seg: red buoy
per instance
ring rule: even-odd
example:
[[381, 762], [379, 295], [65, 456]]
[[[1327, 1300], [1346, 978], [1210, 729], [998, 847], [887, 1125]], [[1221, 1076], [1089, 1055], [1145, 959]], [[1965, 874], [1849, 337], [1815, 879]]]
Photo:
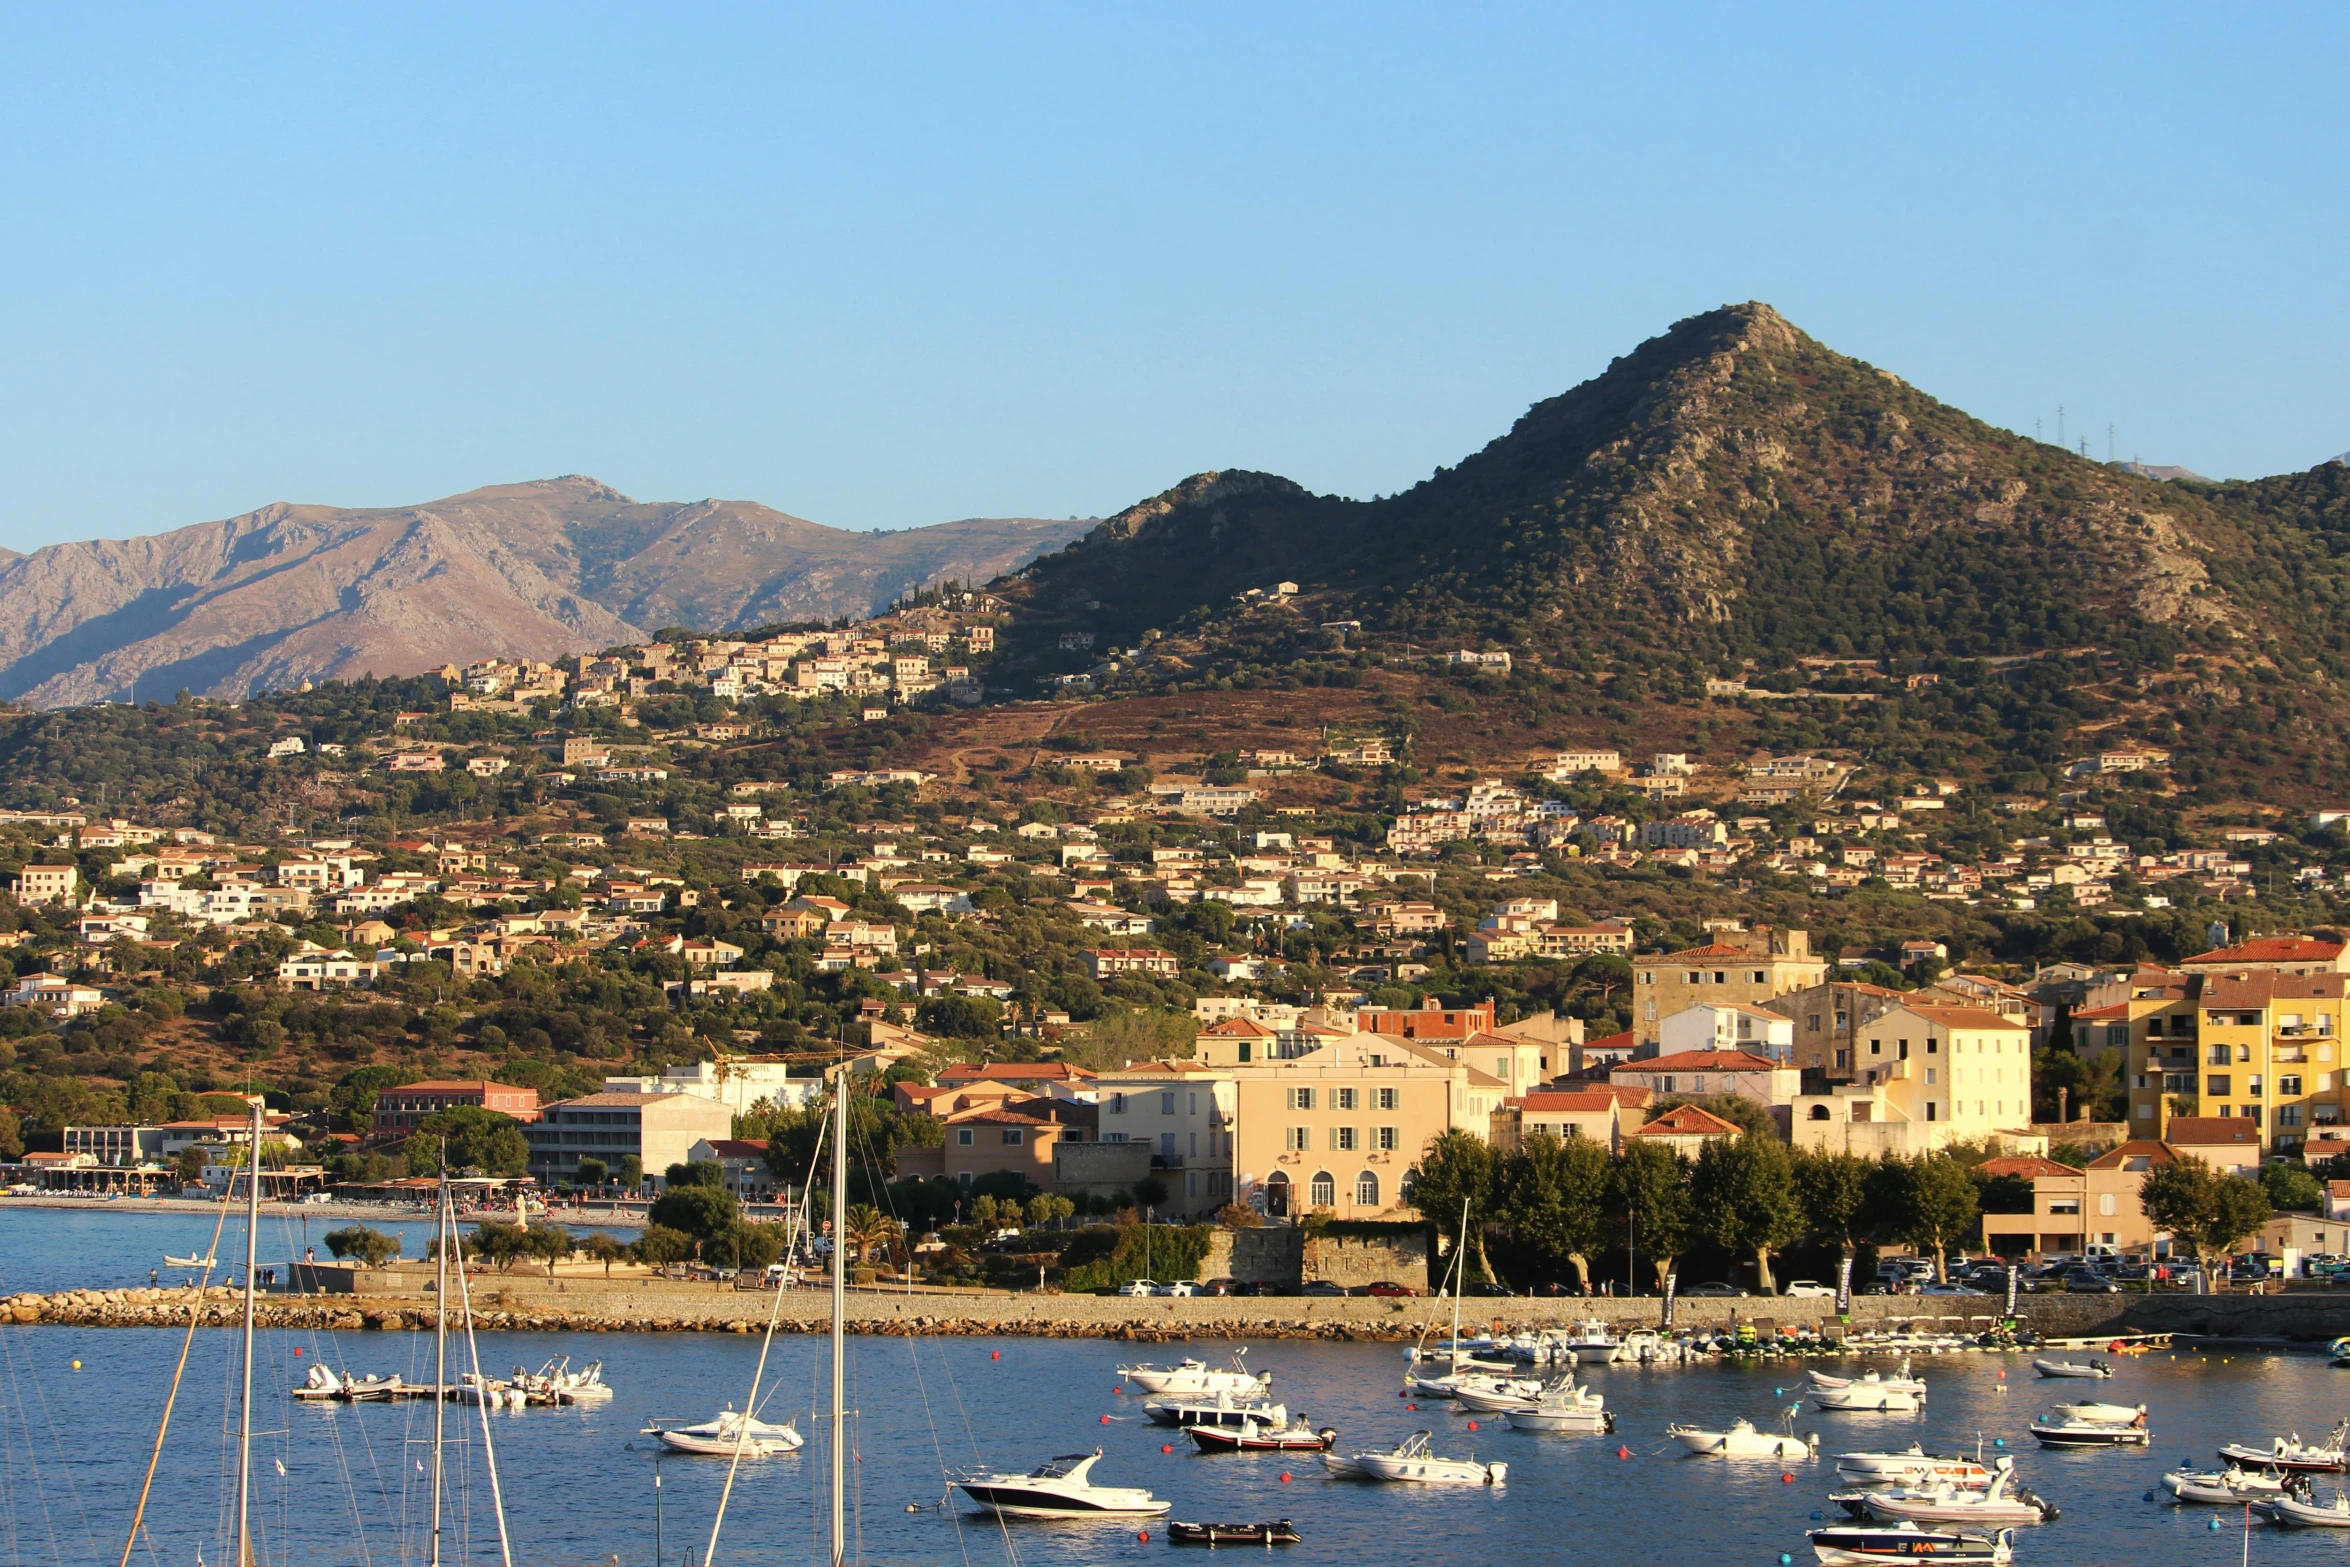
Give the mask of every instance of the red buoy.
[[303, 1352], [301, 1348], [297, 1347], [293, 1350], [293, 1354], [297, 1359], [301, 1356]]
[[1100, 1424], [1107, 1424], [1111, 1423], [1111, 1417], [1105, 1414], [1100, 1417]]
[[1000, 1350], [991, 1351], [991, 1360], [1000, 1361], [1002, 1355]]
[[1161, 1450], [1163, 1454], [1171, 1454], [1173, 1450], [1172, 1445], [1167, 1443], [1163, 1443]]
[[1619, 1445], [1616, 1456], [1620, 1459], [1628, 1459], [1632, 1456], [1628, 1447]]
[[1287, 1471], [1283, 1471], [1279, 1476], [1281, 1483], [1291, 1483], [1292, 1477], [1291, 1473]]
[[1137, 1536], [1138, 1542], [1147, 1543], [1149, 1539], [1148, 1531], [1138, 1531]]
[[1479, 1422], [1472, 1420], [1468, 1422], [1468, 1429], [1474, 1431], [1479, 1429]]
[[1792, 1484], [1795, 1478], [1791, 1473], [1783, 1472], [1781, 1478], [1783, 1483]]

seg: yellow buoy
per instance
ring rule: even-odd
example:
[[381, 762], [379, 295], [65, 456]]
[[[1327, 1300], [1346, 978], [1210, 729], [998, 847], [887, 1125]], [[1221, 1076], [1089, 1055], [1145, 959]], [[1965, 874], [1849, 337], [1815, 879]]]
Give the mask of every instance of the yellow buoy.
[[80, 1360], [76, 1359], [71, 1362], [72, 1369], [77, 1371], [82, 1368], [82, 1364]]

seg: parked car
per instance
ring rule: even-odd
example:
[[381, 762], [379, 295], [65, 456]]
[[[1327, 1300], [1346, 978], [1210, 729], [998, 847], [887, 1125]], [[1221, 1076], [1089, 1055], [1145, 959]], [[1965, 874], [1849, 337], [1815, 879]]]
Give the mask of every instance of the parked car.
[[1982, 1297], [1986, 1292], [1962, 1283], [1947, 1282], [1922, 1284], [1916, 1292], [1921, 1295]]
[[1788, 1283], [1783, 1292], [1786, 1297], [1815, 1299], [1822, 1298], [1833, 1298], [1837, 1291], [1831, 1286], [1812, 1280], [1799, 1280]]
[[1198, 1286], [1197, 1293], [1203, 1296], [1229, 1297], [1241, 1293], [1240, 1285], [1233, 1279], [1226, 1277], [1208, 1280]]
[[1135, 1279], [1120, 1285], [1113, 1292], [1116, 1296], [1127, 1297], [1147, 1297], [1156, 1294], [1160, 1286], [1154, 1281], [1146, 1279]]
[[1464, 1297], [1492, 1297], [1511, 1298], [1514, 1293], [1507, 1285], [1496, 1281], [1485, 1281], [1466, 1285], [1461, 1292]]
[[1153, 1295], [1163, 1297], [1190, 1297], [1199, 1294], [1198, 1286], [1193, 1281], [1176, 1281], [1156, 1286], [1152, 1291]]
[[1347, 1293], [1346, 1288], [1330, 1280], [1313, 1280], [1305, 1283], [1299, 1293], [1304, 1296], [1313, 1297], [1344, 1297]]
[[1367, 1296], [1383, 1298], [1413, 1298], [1421, 1292], [1409, 1286], [1391, 1281], [1377, 1281], [1365, 1287], [1364, 1292]]
[[2065, 1293], [2117, 1293], [2120, 1287], [2113, 1279], [2093, 1269], [2085, 1267], [2076, 1267], [2069, 1270], [2063, 1275], [2062, 1286]]
[[1681, 1292], [1686, 1298], [1745, 1298], [1747, 1293], [1726, 1283], [1710, 1282], [1693, 1286]]

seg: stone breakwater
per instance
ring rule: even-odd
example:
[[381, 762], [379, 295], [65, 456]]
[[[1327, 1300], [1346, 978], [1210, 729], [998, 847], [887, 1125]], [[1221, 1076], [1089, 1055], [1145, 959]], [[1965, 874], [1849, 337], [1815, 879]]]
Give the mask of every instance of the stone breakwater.
[[[1438, 1301], [1355, 1298], [1129, 1298], [989, 1292], [903, 1294], [862, 1288], [849, 1293], [848, 1330], [857, 1334], [1085, 1338], [1156, 1342], [1190, 1339], [1285, 1339], [1340, 1342], [1410, 1342], [1433, 1315], [1450, 1316]], [[829, 1297], [822, 1289], [773, 1294], [639, 1280], [490, 1276], [472, 1281], [474, 1326], [493, 1331], [756, 1333], [775, 1315], [780, 1332], [821, 1333], [829, 1326]], [[2350, 1330], [2350, 1293], [2298, 1292], [2280, 1296], [2043, 1296], [2021, 1302], [2029, 1326], [2051, 1337], [2170, 1333], [2321, 1344]], [[192, 1313], [203, 1327], [234, 1327], [242, 1322], [242, 1293], [219, 1287], [80, 1290], [0, 1299], [0, 1321], [102, 1327], [185, 1328]], [[419, 1331], [436, 1325], [436, 1300], [427, 1292], [262, 1296], [256, 1319], [265, 1328], [317, 1331]], [[1620, 1328], [1660, 1324], [1657, 1300], [1569, 1299], [1464, 1302], [1464, 1330], [1529, 1331], [1600, 1318]], [[1847, 1329], [1969, 1334], [1991, 1327], [1996, 1302], [1953, 1297], [1864, 1297], [1853, 1301]], [[1675, 1326], [1684, 1330], [1763, 1326], [1821, 1329], [1834, 1319], [1829, 1301], [1718, 1298], [1680, 1301]]]

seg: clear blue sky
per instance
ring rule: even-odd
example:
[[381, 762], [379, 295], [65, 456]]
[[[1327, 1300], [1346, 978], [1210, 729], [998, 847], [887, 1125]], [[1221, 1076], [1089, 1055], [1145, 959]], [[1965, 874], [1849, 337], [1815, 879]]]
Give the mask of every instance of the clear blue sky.
[[284, 499], [367, 506], [417, 501], [488, 483], [585, 471], [642, 498], [746, 497], [842, 527], [903, 527], [970, 515], [1106, 513], [1207, 467], [1254, 466], [1355, 496], [1399, 490], [1683, 315], [1747, 298], [1993, 422], [2118, 440], [2118, 452], [2233, 477], [2304, 467], [2350, 447], [2350, 150], [2342, 84], [2350, 7], [1385, 7], [1358, 4], [1025, 7], [15, 6], [0, 14], [0, 544], [154, 532]]

